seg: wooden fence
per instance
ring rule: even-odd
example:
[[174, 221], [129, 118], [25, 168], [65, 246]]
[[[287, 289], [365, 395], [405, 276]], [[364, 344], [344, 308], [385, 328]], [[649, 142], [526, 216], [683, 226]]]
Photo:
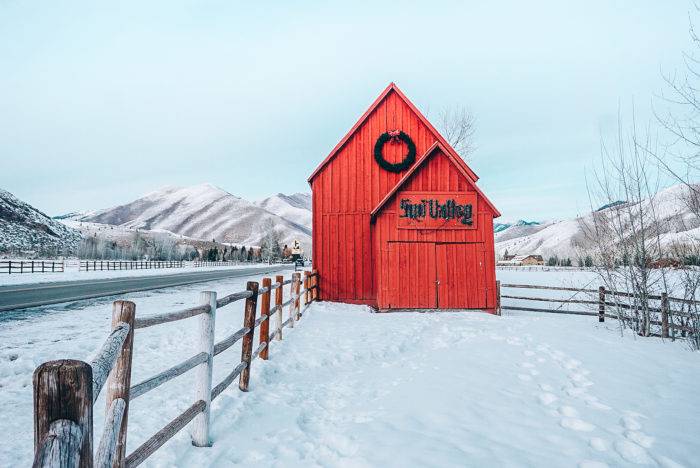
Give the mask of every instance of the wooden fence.
[[[143, 462], [167, 441], [191, 422], [192, 444], [197, 447], [212, 446], [209, 433], [211, 401], [215, 399], [238, 377], [240, 391], [248, 391], [251, 363], [256, 358], [269, 359], [270, 340], [282, 340], [283, 327], [292, 327], [300, 319], [310, 304], [318, 298], [318, 273], [306, 271], [302, 281], [300, 273], [293, 273], [291, 281], [277, 275], [274, 283], [268, 278], [263, 278], [261, 289], [257, 282], [248, 282], [246, 290], [234, 293], [218, 299], [215, 292], [207, 291], [201, 293], [199, 306], [143, 318], [136, 318], [136, 308], [134, 302], [116, 301], [113, 306], [112, 330], [92, 363], [74, 360], [60, 360], [47, 362], [39, 366], [34, 373], [34, 467], [135, 467]], [[199, 339], [194, 355], [189, 359], [135, 385], [131, 385], [132, 350], [135, 330], [177, 321], [199, 315]], [[126, 455], [129, 402], [192, 369], [196, 369], [194, 403], [130, 454]], [[245, 299], [243, 328], [215, 344], [214, 332], [217, 309]], [[219, 383], [212, 388], [213, 358], [242, 339], [241, 362]], [[100, 392], [107, 385], [107, 411], [102, 438], [93, 458], [93, 406]], [[289, 300], [284, 301], [282, 287], [291, 283]], [[255, 328], [259, 328], [259, 345], [253, 350]], [[273, 313], [276, 318], [275, 329], [270, 333], [270, 321]], [[283, 321], [283, 309], [288, 306], [289, 317]], [[256, 319], [258, 297], [260, 297], [260, 317]], [[273, 308], [270, 303], [273, 290], [275, 294]]]
[[109, 270], [107, 271], [124, 270], [153, 269], [176, 268], [181, 268], [185, 265], [183, 261], [93, 261], [81, 260], [79, 266], [79, 271], [98, 271]]
[[[500, 310], [507, 310], [552, 313], [593, 316], [597, 317], [599, 322], [604, 322], [605, 318], [620, 319], [629, 319], [629, 317], [620, 317], [619, 310], [628, 310], [633, 313], [641, 311], [641, 307], [621, 302], [623, 298], [642, 299], [639, 295], [627, 292], [613, 291], [601, 286], [597, 289], [587, 289], [538, 285], [510, 284], [497, 281], [498, 299], [497, 313], [500, 314]], [[645, 310], [657, 315], [650, 320], [650, 325], [660, 326], [660, 333], [652, 334], [666, 338], [675, 337], [677, 330], [683, 336], [700, 334], [696, 325], [697, 315], [690, 312], [671, 307], [671, 304], [679, 304], [696, 307], [700, 302], [692, 300], [668, 296], [666, 292], [658, 295], [650, 295], [646, 296], [647, 301], [658, 301], [658, 307], [646, 307]], [[501, 288], [525, 289], [547, 291], [564, 291], [575, 293], [566, 299], [516, 295], [508, 294], [502, 294]], [[500, 303], [502, 299], [560, 304], [556, 309], [548, 308], [515, 306], [504, 306]], [[560, 307], [573, 304], [581, 304], [585, 306], [592, 306], [592, 310], [567, 310]], [[585, 298], [575, 298], [580, 293]]]
[[27, 261], [8, 260], [0, 261], [0, 274], [35, 273], [43, 273], [64, 272], [65, 266], [63, 261], [25, 260]]
[[232, 261], [193, 261], [190, 266], [197, 267], [206, 267], [227, 266], [231, 266], [240, 265], [242, 262]]
[[593, 267], [577, 266], [558, 266], [536, 265], [496, 265], [497, 270], [518, 271], [589, 271], [593, 269]]

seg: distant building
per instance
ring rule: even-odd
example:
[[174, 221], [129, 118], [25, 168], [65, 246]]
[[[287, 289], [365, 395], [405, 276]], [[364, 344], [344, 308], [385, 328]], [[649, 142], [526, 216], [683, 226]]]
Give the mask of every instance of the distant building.
[[512, 255], [504, 256], [504, 259], [498, 262], [498, 266], [523, 266], [544, 265], [544, 258], [540, 255], [532, 255]]
[[520, 259], [521, 265], [544, 265], [544, 260], [542, 256], [540, 255], [528, 255], [526, 256], [517, 256], [516, 259]]

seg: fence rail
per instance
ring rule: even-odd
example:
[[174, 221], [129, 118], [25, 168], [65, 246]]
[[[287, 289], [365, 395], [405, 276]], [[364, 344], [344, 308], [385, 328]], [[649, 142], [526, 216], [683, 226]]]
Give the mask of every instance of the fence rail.
[[[502, 283], [497, 281], [498, 313], [502, 310], [508, 310], [592, 316], [598, 317], [599, 322], [604, 322], [605, 318], [618, 319], [628, 319], [620, 316], [622, 310], [626, 310], [635, 313], [642, 311], [658, 314], [657, 319], [651, 318], [648, 323], [662, 327], [658, 336], [666, 338], [675, 336], [675, 331], [681, 331], [681, 336], [692, 335], [697, 335], [700, 331], [696, 325], [697, 319], [697, 314], [671, 307], [671, 303], [698, 307], [700, 301], [668, 296], [666, 292], [655, 295], [647, 295], [643, 298], [638, 294], [621, 291], [613, 291], [601, 286], [597, 289], [593, 289], [539, 285], [516, 284]], [[501, 288], [523, 289], [547, 291], [556, 291], [575, 292], [570, 298], [558, 298], [502, 294]], [[554, 309], [541, 307], [500, 304], [502, 299], [507, 299], [518, 301], [553, 303], [562, 304], [559, 308]], [[588, 311], [563, 309], [560, 307], [572, 304], [597, 306], [597, 310]], [[622, 302], [623, 298], [635, 300], [645, 299], [643, 306], [635, 302], [631, 304]], [[588, 295], [589, 299], [582, 299], [574, 297], [579, 293]], [[650, 307], [648, 301], [658, 301], [658, 307]]]
[[[192, 444], [197, 447], [211, 446], [210, 431], [210, 403], [238, 378], [240, 391], [248, 391], [252, 361], [258, 358], [269, 360], [270, 340], [282, 340], [282, 330], [300, 320], [310, 304], [318, 299], [318, 272], [305, 271], [303, 280], [300, 273], [293, 273], [291, 281], [278, 274], [273, 284], [271, 278], [262, 278], [262, 289], [257, 282], [248, 282], [246, 289], [218, 299], [216, 292], [206, 291], [201, 293], [199, 306], [149, 317], [136, 319], [134, 302], [116, 301], [113, 306], [112, 329], [92, 363], [70, 360], [50, 361], [40, 365], [34, 373], [35, 467], [123, 467], [137, 467], [178, 432], [191, 423]], [[132, 386], [131, 381], [132, 348], [135, 330], [195, 317], [199, 317], [199, 337], [194, 356]], [[131, 453], [126, 455], [129, 402], [134, 399], [193, 369], [196, 373], [193, 404], [158, 431]], [[217, 309], [245, 299], [243, 328], [217, 343], [213, 340]], [[212, 373], [215, 356], [225, 351], [241, 341], [241, 361], [217, 386], [212, 386]], [[93, 458], [93, 404], [104, 386], [108, 389], [103, 436]], [[282, 288], [290, 284], [290, 299], [285, 302]], [[253, 351], [255, 329], [259, 329], [259, 344]], [[283, 308], [289, 305], [289, 318], [283, 321]], [[274, 330], [270, 333], [270, 320], [276, 318]], [[260, 298], [260, 317], [256, 318]], [[275, 305], [271, 306], [273, 290]]]
[[242, 262], [230, 261], [193, 261], [190, 266], [197, 267], [202, 267], [223, 266], [231, 266], [240, 265]]
[[183, 261], [129, 261], [107, 260], [81, 260], [79, 264], [79, 271], [110, 271], [127, 270], [150, 269], [181, 268], [185, 266]]
[[0, 274], [8, 274], [39, 273], [53, 273], [58, 272], [62, 273], [65, 269], [65, 265], [63, 261], [27, 260], [26, 261], [20, 260], [2, 260], [0, 263]]

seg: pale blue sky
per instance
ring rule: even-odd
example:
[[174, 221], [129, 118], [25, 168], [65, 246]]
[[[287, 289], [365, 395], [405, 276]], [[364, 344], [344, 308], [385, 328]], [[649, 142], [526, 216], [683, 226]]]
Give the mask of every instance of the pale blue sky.
[[468, 104], [478, 119], [477, 150], [469, 164], [481, 176], [480, 185], [507, 219], [569, 217], [587, 209], [583, 172], [599, 155], [599, 134], [613, 131], [619, 105], [627, 110], [634, 99], [638, 120], [649, 119], [652, 97], [663, 88], [659, 70], [672, 70], [681, 64], [681, 51], [689, 49], [688, 20], [689, 1], [659, 1], [323, 2], [236, 2], [228, 1], [174, 2], [39, 2], [0, 0], [0, 186], [50, 214], [101, 208], [128, 201], [161, 186], [210, 182], [250, 200], [279, 192], [309, 191], [306, 178], [388, 83], [394, 80], [430, 119], [446, 104]]

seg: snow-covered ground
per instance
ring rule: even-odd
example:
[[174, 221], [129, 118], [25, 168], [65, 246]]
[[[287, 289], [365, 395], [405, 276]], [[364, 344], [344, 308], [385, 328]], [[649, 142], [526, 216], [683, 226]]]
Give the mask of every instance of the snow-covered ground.
[[[253, 363], [250, 393], [241, 393], [234, 384], [213, 403], [213, 448], [193, 448], [186, 429], [148, 459], [144, 466], [530, 466], [534, 467], [659, 466], [696, 466], [700, 442], [700, 401], [694, 395], [700, 372], [700, 358], [683, 344], [621, 334], [614, 320], [601, 324], [589, 317], [507, 312], [502, 318], [480, 313], [414, 313], [372, 314], [367, 307], [322, 303], [314, 304], [296, 328], [285, 331], [284, 341], [271, 344], [271, 361]], [[34, 368], [45, 360], [70, 357], [86, 359], [98, 348], [109, 328], [110, 298], [76, 309], [50, 306], [0, 322], [0, 431], [15, 436], [15, 443], [0, 445], [0, 466], [29, 465], [32, 454], [32, 410], [31, 379]], [[135, 339], [134, 383], [195, 354], [197, 318], [137, 331]], [[132, 402], [129, 420], [129, 452], [193, 402], [193, 373], [186, 374]], [[137, 314], [145, 315], [197, 304], [199, 290], [213, 289], [223, 294], [242, 289], [246, 277], [128, 296], [137, 302]], [[582, 286], [593, 279], [578, 272], [506, 272], [498, 272], [501, 281]], [[219, 310], [217, 317], [217, 340], [241, 327], [242, 307], [238, 303]], [[216, 357], [214, 381], [218, 382], [240, 359], [240, 349], [235, 347]], [[100, 438], [104, 400], [96, 404], [96, 441]]]
[[244, 264], [228, 266], [200, 267], [191, 267], [151, 269], [118, 270], [86, 271], [80, 271], [77, 264], [66, 264], [65, 272], [59, 273], [42, 273], [6, 274], [0, 275], [0, 286], [5, 285], [28, 284], [101, 279], [148, 276], [156, 276], [174, 274], [203, 272], [206, 271], [218, 271], [230, 269], [259, 268], [264, 269], [270, 266], [266, 264]]

